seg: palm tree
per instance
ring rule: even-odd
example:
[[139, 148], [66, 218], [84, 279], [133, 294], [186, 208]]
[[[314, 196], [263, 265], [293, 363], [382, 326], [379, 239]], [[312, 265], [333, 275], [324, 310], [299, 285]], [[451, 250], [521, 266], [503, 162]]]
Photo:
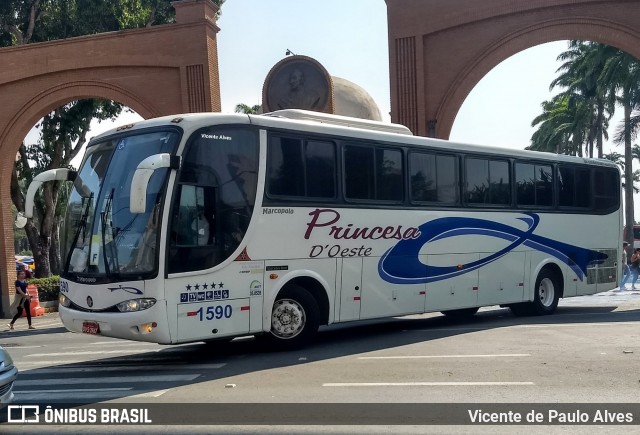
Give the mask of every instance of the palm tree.
[[[625, 171], [625, 164], [624, 155], [616, 152], [612, 152], [604, 155], [603, 154], [603, 158], [613, 162], [617, 164], [621, 169], [624, 175]], [[633, 192], [636, 193], [640, 192], [640, 189], [636, 186], [640, 179], [640, 170], [635, 170], [632, 175], [633, 187]], [[640, 160], [640, 146], [634, 145], [632, 153], [633, 151], [634, 159]], [[623, 175], [622, 184], [623, 189], [626, 189], [626, 183]]]
[[258, 114], [262, 112], [261, 105], [256, 105], [250, 106], [246, 104], [242, 103], [236, 105], [235, 110], [236, 113], [253, 114]]
[[[614, 142], [618, 144], [624, 144], [625, 166], [625, 180], [632, 180], [632, 165], [633, 157], [632, 140], [638, 134], [637, 122], [632, 123], [632, 114], [634, 110], [640, 109], [640, 62], [627, 53], [617, 49], [609, 58], [599, 78], [609, 89], [612, 94], [617, 96], [617, 101], [624, 107], [624, 119], [616, 134]], [[628, 243], [633, 244], [634, 207], [633, 189], [625, 189], [625, 224]]]
[[588, 126], [585, 114], [590, 109], [580, 96], [569, 92], [565, 92], [555, 96], [549, 101], [542, 102], [543, 113], [535, 118], [532, 122], [532, 126], [540, 125], [537, 131], [532, 135], [531, 144], [527, 149], [539, 151], [543, 151], [582, 156], [582, 147]]
[[608, 139], [607, 133], [608, 123], [615, 109], [615, 96], [599, 79], [607, 61], [616, 49], [612, 47], [598, 43], [578, 41], [569, 41], [569, 49], [558, 56], [558, 60], [564, 62], [557, 71], [562, 73], [550, 84], [550, 90], [558, 86], [566, 88], [565, 92], [570, 94], [584, 106], [577, 114], [585, 118], [576, 121], [576, 126], [587, 129], [585, 138], [586, 152], [587, 156], [594, 157], [594, 140], [599, 159], [603, 157], [603, 139]]

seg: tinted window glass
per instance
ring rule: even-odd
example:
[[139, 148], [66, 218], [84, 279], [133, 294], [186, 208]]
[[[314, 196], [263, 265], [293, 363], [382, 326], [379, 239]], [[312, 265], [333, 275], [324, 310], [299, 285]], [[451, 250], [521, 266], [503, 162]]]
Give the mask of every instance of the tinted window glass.
[[576, 169], [576, 205], [579, 207], [590, 207], [591, 203], [592, 193], [590, 178], [590, 169]]
[[618, 206], [619, 202], [620, 189], [619, 180], [619, 174], [616, 170], [601, 168], [596, 168], [594, 171], [594, 183], [595, 193], [594, 198], [596, 210], [607, 210]]
[[553, 206], [553, 171], [551, 165], [535, 165], [536, 177], [536, 204], [540, 206]]
[[457, 192], [456, 188], [457, 174], [456, 158], [452, 156], [439, 155], [424, 153], [411, 153], [410, 158], [411, 184], [411, 200], [417, 202], [437, 202], [450, 204], [457, 202]]
[[302, 142], [296, 139], [273, 137], [270, 142], [268, 163], [269, 191], [270, 195], [283, 196], [304, 196], [305, 183], [304, 178], [304, 167], [302, 155]]
[[569, 166], [559, 166], [558, 182], [559, 184], [559, 205], [562, 207], [580, 207], [585, 208], [590, 206], [591, 191], [590, 174], [589, 169], [581, 169]]
[[344, 147], [344, 165], [345, 195], [348, 199], [392, 201], [402, 201], [404, 196], [402, 152], [398, 150], [349, 145]]
[[466, 181], [467, 183], [465, 197], [468, 204], [484, 204], [507, 205], [511, 202], [511, 191], [509, 175], [509, 164], [505, 161], [471, 158], [466, 158]]
[[523, 206], [551, 206], [553, 199], [553, 188], [552, 167], [548, 165], [541, 165], [517, 163], [515, 168], [516, 172], [516, 180], [517, 204]]
[[490, 203], [489, 186], [489, 161], [486, 159], [467, 158], [466, 161], [465, 173], [466, 177], [466, 188], [465, 199], [468, 204], [481, 204]]
[[186, 149], [180, 174], [173, 209], [168, 269], [170, 273], [207, 269], [220, 263], [230, 256], [240, 244], [249, 225], [254, 206], [257, 186], [258, 152], [258, 137], [254, 130], [229, 127], [210, 127], [199, 130], [192, 135]]
[[536, 204], [535, 195], [535, 165], [527, 164], [517, 163], [515, 168], [516, 188], [516, 200], [518, 205], [524, 205], [531, 206]]
[[491, 203], [495, 204], [506, 205], [510, 204], [511, 200], [511, 188], [509, 176], [509, 164], [505, 161], [495, 161], [491, 160], [489, 165], [490, 177]]
[[334, 198], [336, 193], [336, 165], [335, 144], [328, 142], [309, 141], [306, 145], [305, 151], [306, 175], [306, 196], [320, 198]]
[[305, 143], [299, 139], [272, 137], [269, 146], [268, 171], [268, 191], [271, 196], [311, 197], [316, 198], [334, 198], [336, 190], [336, 171], [335, 146], [332, 142], [309, 141]]
[[457, 187], [458, 173], [458, 169], [457, 158], [453, 156], [449, 156], [437, 155], [437, 201], [444, 203], [458, 203], [458, 191]]
[[344, 154], [344, 162], [345, 194], [347, 198], [354, 199], [375, 199], [374, 155], [373, 148], [368, 147], [350, 146], [346, 146]]
[[410, 153], [410, 160], [411, 194], [412, 201], [423, 202], [433, 202], [437, 201], [436, 158], [435, 154], [417, 153]]
[[380, 149], [376, 149], [376, 199], [380, 200], [399, 201], [403, 201], [403, 179], [402, 154], [400, 150]]
[[559, 191], [559, 205], [562, 207], [575, 207], [574, 195], [575, 197], [575, 176], [573, 168], [564, 166], [560, 166], [558, 171], [559, 173], [558, 177]]

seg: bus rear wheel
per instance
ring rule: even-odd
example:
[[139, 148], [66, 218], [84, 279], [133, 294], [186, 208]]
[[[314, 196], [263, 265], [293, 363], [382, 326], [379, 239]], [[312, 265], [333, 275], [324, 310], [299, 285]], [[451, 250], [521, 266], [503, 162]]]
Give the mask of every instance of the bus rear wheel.
[[282, 290], [273, 305], [271, 315], [271, 328], [266, 337], [278, 350], [289, 350], [301, 348], [310, 342], [318, 330], [320, 319], [320, 312], [318, 304], [314, 297], [305, 289], [299, 286], [292, 286]]
[[557, 307], [561, 290], [560, 282], [556, 274], [548, 269], [543, 269], [539, 274], [536, 280], [534, 299], [530, 304], [533, 315], [544, 315], [554, 313]]
[[532, 302], [516, 304], [510, 306], [511, 310], [516, 316], [533, 315], [543, 315], [552, 314], [556, 310], [561, 292], [561, 282], [558, 274], [547, 268], [541, 270], [536, 279], [534, 297]]

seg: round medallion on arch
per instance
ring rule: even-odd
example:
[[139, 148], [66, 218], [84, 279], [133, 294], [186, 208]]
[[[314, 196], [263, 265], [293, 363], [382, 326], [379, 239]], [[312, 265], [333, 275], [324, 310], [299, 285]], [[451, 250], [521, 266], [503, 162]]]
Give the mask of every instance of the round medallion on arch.
[[267, 112], [286, 109], [301, 109], [329, 113], [333, 113], [333, 86], [331, 77], [323, 66], [314, 59], [306, 56], [295, 55], [286, 58], [277, 63], [269, 72], [263, 86], [263, 97], [262, 108], [263, 112]]

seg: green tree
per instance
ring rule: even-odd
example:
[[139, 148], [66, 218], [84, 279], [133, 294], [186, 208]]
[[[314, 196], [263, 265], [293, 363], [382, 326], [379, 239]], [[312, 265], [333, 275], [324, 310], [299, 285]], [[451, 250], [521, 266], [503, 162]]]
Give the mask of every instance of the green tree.
[[[600, 79], [617, 98], [617, 102], [623, 107], [624, 113], [623, 121], [614, 138], [615, 143], [624, 145], [625, 165], [625, 180], [631, 180], [633, 176], [632, 164], [633, 158], [632, 140], [637, 134], [637, 124], [632, 123], [632, 114], [634, 110], [640, 109], [640, 62], [629, 54], [621, 50], [615, 50], [608, 59], [602, 72]], [[634, 202], [633, 189], [625, 189], [625, 215], [626, 241], [633, 246]]]
[[[1, 0], [0, 5], [0, 46], [20, 45], [111, 31], [142, 27], [175, 22], [175, 13], [169, 0]], [[21, 144], [19, 151], [19, 158], [12, 175], [11, 196], [17, 210], [24, 211], [24, 188], [33, 177], [41, 171], [68, 166], [86, 142], [90, 124], [93, 119], [103, 120], [116, 118], [123, 110], [122, 104], [111, 101], [93, 99], [70, 102], [48, 114], [38, 123], [42, 131], [36, 144]], [[49, 276], [51, 271], [58, 273], [60, 268], [58, 235], [61, 212], [58, 202], [61, 194], [60, 183], [47, 183], [37, 199], [33, 220], [28, 223], [25, 229], [37, 265], [36, 276], [41, 277]], [[225, 0], [213, 0], [220, 7]]]
[[257, 114], [261, 113], [261, 105], [256, 105], [250, 106], [246, 104], [242, 103], [236, 105], [235, 110], [236, 113], [253, 114]]
[[550, 91], [558, 86], [565, 89], [564, 93], [571, 95], [579, 105], [584, 106], [576, 114], [582, 117], [573, 124], [587, 130], [583, 133], [587, 156], [594, 157], [594, 144], [599, 158], [603, 158], [603, 139], [608, 139], [607, 133], [608, 123], [615, 109], [615, 96], [600, 78], [607, 61], [616, 49], [603, 44], [579, 41], [570, 41], [568, 50], [558, 55], [558, 60], [565, 62], [556, 70], [561, 74], [550, 84]]
[[532, 122], [532, 126], [540, 125], [531, 137], [531, 144], [527, 149], [538, 151], [554, 152], [560, 154], [577, 155], [582, 156], [582, 146], [587, 129], [585, 112], [589, 110], [588, 106], [584, 104], [584, 100], [579, 96], [568, 92], [555, 95], [550, 101], [542, 102], [543, 113], [535, 118]]

